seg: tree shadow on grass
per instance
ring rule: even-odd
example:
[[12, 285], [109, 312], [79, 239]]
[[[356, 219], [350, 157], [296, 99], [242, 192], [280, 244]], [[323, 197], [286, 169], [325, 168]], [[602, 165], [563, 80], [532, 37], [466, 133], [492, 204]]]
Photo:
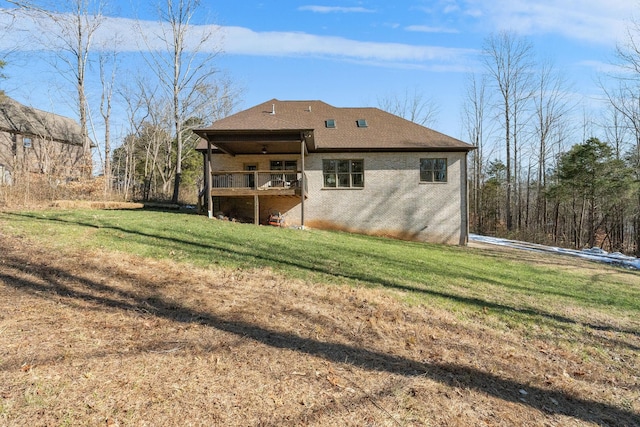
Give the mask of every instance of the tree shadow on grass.
[[[72, 301], [89, 302], [107, 309], [123, 310], [128, 312], [144, 310], [157, 317], [183, 323], [194, 322], [275, 348], [293, 351], [324, 359], [334, 363], [346, 363], [364, 370], [382, 372], [409, 377], [422, 376], [450, 387], [475, 390], [506, 401], [528, 406], [549, 414], [560, 414], [604, 426], [614, 425], [627, 426], [640, 425], [640, 414], [596, 401], [579, 398], [568, 393], [529, 385], [505, 378], [470, 367], [451, 363], [424, 362], [341, 343], [326, 342], [271, 329], [247, 322], [228, 320], [212, 313], [189, 308], [157, 296], [149, 297], [130, 291], [119, 289], [52, 266], [35, 264], [19, 254], [11, 253], [2, 256], [4, 268], [0, 273], [0, 280], [8, 286], [37, 297], [48, 298], [53, 294], [62, 296]], [[88, 264], [81, 267], [103, 272], [108, 278], [106, 267]], [[153, 281], [141, 282], [141, 288], [155, 288]], [[123, 272], [115, 277], [119, 280], [133, 280]], [[529, 393], [524, 400], [519, 392], [524, 388]], [[18, 270], [28, 274], [16, 274]]]
[[[390, 288], [454, 301], [481, 310], [487, 309], [509, 316], [539, 318], [565, 325], [586, 327], [593, 330], [619, 333], [640, 336], [640, 330], [623, 328], [618, 325], [609, 325], [578, 321], [571, 318], [539, 309], [514, 307], [506, 304], [490, 301], [481, 298], [456, 294], [425, 287], [421, 287], [399, 280], [391, 280], [367, 273], [364, 268], [347, 272], [343, 269], [335, 269], [328, 265], [316, 263], [317, 257], [312, 249], [310, 257], [305, 258], [303, 253], [293, 251], [288, 247], [280, 247], [275, 243], [272, 251], [261, 248], [243, 246], [241, 239], [225, 242], [213, 239], [206, 243], [144, 232], [119, 225], [91, 223], [61, 218], [42, 217], [34, 214], [16, 213], [6, 213], [6, 215], [21, 217], [31, 220], [50, 221], [76, 225], [91, 228], [108, 229], [144, 239], [152, 239], [153, 245], [167, 244], [167, 252], [176, 248], [171, 245], [183, 245], [205, 253], [211, 259], [213, 254], [217, 253], [242, 259], [247, 266], [276, 266], [281, 265], [345, 280], [358, 282], [369, 286]], [[475, 276], [475, 272], [466, 272], [448, 268], [447, 273], [452, 279], [471, 280], [492, 280], [489, 278]], [[640, 352], [640, 347], [627, 342], [607, 338], [606, 342]], [[602, 340], [605, 338], [592, 336], [592, 338]], [[362, 254], [372, 258], [372, 253]], [[494, 284], [502, 286], [497, 280]], [[236, 249], [241, 246], [242, 250]]]

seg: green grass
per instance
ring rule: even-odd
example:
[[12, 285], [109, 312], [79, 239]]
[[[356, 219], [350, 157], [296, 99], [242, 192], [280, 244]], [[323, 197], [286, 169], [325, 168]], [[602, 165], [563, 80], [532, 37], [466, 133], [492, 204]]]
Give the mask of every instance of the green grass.
[[637, 273], [606, 267], [581, 271], [555, 268], [551, 265], [538, 264], [486, 254], [476, 249], [400, 241], [346, 233], [272, 228], [212, 220], [205, 217], [180, 213], [142, 210], [75, 210], [53, 210], [32, 212], [0, 213], [0, 229], [15, 234], [25, 235], [61, 248], [72, 245], [79, 250], [98, 248], [125, 252], [158, 259], [171, 259], [201, 267], [220, 267], [246, 269], [268, 267], [289, 277], [315, 282], [385, 288], [411, 304], [434, 305], [457, 311], [462, 316], [476, 316], [489, 313], [505, 326], [554, 324], [572, 328], [591, 322], [587, 313], [608, 313], [631, 319], [640, 317], [640, 277]]

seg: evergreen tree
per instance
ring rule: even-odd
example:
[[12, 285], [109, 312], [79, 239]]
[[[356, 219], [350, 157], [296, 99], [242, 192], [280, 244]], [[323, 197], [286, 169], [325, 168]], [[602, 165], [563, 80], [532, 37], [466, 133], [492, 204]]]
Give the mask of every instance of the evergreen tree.
[[550, 192], [550, 196], [563, 206], [569, 217], [565, 222], [569, 227], [574, 247], [582, 247], [585, 243], [591, 246], [595, 246], [597, 242], [598, 232], [602, 231], [612, 208], [623, 198], [628, 196], [630, 188], [630, 170], [621, 159], [617, 159], [613, 154], [611, 147], [596, 138], [591, 138], [582, 144], [575, 145], [566, 153], [560, 157], [557, 172], [557, 181]]
[[483, 209], [482, 214], [483, 215], [482, 222], [484, 225], [482, 233], [499, 234], [506, 222], [505, 211], [503, 208], [506, 195], [506, 174], [507, 169], [504, 163], [500, 160], [495, 159], [491, 162], [487, 169], [487, 179], [482, 188]]

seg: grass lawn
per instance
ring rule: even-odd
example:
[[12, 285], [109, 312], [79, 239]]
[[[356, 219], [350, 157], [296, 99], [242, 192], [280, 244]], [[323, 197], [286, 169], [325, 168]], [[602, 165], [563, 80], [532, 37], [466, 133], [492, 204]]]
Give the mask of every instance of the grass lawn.
[[640, 273], [574, 259], [505, 249], [441, 246], [314, 230], [292, 230], [232, 223], [177, 212], [87, 209], [0, 213], [0, 236], [4, 243], [0, 257], [0, 425], [94, 425], [98, 423], [135, 425], [640, 425]]

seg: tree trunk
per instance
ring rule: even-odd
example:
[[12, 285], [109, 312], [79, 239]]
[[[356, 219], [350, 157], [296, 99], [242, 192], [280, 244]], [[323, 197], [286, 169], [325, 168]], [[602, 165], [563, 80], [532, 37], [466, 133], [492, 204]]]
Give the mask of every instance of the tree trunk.
[[513, 229], [511, 202], [512, 187], [511, 162], [511, 154], [510, 131], [510, 110], [509, 103], [506, 102], [504, 114], [505, 114], [505, 124], [506, 130], [505, 134], [506, 156], [506, 211], [505, 209], [506, 217], [506, 222], [507, 230], [510, 231]]

